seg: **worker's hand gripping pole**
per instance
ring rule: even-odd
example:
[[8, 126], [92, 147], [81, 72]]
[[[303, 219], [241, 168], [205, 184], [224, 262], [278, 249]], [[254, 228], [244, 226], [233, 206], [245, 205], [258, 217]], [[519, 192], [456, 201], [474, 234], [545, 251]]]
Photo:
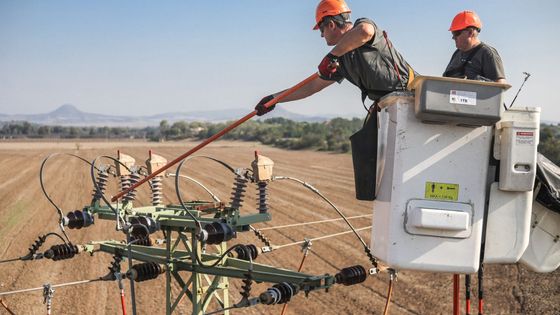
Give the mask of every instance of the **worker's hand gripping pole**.
[[[114, 202], [130, 191], [136, 188], [187, 157], [214, 141], [251, 118], [257, 114], [257, 110], [255, 110], [245, 116], [202, 142], [187, 152], [160, 168], [159, 169], [130, 187], [120, 192], [111, 198], [111, 201]], [[267, 108], [274, 105], [287, 96], [298, 90], [305, 85], [318, 77], [316, 72], [304, 80], [292, 87], [286, 90], [263, 105]]]

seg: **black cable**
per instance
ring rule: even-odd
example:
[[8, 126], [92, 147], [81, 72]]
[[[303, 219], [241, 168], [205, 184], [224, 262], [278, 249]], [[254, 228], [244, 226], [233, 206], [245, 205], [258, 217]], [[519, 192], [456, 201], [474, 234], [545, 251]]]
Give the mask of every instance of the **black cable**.
[[[206, 268], [212, 268], [219, 264], [226, 255], [236, 248], [239, 247], [243, 248], [246, 245], [241, 244], [238, 244], [234, 245], [228, 249], [219, 257], [217, 261], [210, 265], [204, 265], [204, 264], [196, 254], [197, 260], [197, 261], [201, 267]], [[251, 255], [248, 255], [250, 266], [248, 272], [252, 271], [252, 264], [253, 264]]]
[[199, 233], [202, 229], [202, 226], [199, 220], [187, 209], [181, 196], [179, 186], [179, 182], [180, 172], [181, 168], [186, 161], [196, 158], [204, 158], [209, 159], [222, 165], [235, 174], [235, 170], [231, 166], [224, 162], [220, 160], [211, 157], [205, 156], [192, 156], [184, 159], [179, 163], [175, 175], [175, 188], [179, 203], [186, 212], [193, 220], [199, 228]]
[[49, 202], [54, 206], [57, 211], [59, 215], [59, 225], [62, 232], [66, 238], [68, 242], [70, 242], [69, 238], [64, 229], [63, 222], [64, 214], [61, 209], [50, 197], [45, 188], [43, 176], [43, 172], [46, 164], [49, 159], [55, 156], [60, 155], [66, 155], [77, 158], [83, 161], [89, 165], [91, 165], [91, 163], [83, 158], [77, 155], [69, 153], [54, 153], [49, 155], [42, 161], [39, 174], [40, 185], [43, 193]]
[[[186, 159], [184, 159], [179, 163], [176, 171], [175, 180], [175, 188], [177, 195], [178, 201], [181, 206], [185, 211], [192, 219], [194, 221], [198, 228], [198, 232], [202, 231], [202, 226], [200, 222], [186, 207], [180, 193], [179, 184], [179, 180], [180, 170]], [[193, 252], [197, 249], [193, 248]]]
[[4, 260], [0, 260], [0, 264], [10, 262], [21, 260], [21, 257], [17, 257], [19, 258], [13, 258]]

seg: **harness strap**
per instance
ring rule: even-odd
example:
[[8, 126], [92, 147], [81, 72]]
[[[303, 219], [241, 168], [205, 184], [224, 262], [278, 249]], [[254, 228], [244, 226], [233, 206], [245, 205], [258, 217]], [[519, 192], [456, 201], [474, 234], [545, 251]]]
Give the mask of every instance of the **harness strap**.
[[401, 77], [400, 72], [397, 65], [393, 54], [392, 45], [388, 38], [387, 32], [384, 29], [383, 31], [383, 35], [385, 39], [387, 47], [388, 47], [393, 63], [394, 68], [396, 72], [398, 78], [401, 84], [402, 89], [405, 90], [406, 88]]

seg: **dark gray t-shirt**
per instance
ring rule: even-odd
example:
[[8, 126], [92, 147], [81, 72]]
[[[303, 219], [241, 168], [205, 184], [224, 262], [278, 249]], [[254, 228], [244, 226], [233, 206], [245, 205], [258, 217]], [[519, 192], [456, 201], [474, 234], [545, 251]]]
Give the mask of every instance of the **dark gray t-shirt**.
[[501, 58], [498, 53], [493, 47], [481, 42], [479, 45], [466, 52], [462, 52], [457, 49], [454, 53], [443, 75], [445, 77], [467, 78], [473, 80], [488, 79], [492, 81], [495, 81], [499, 79], [505, 79], [505, 75]]
[[[340, 66], [334, 76], [330, 80], [341, 82], [345, 78], [353, 84], [359, 87], [363, 93], [373, 100], [376, 100], [382, 96], [393, 91], [404, 89], [408, 82], [409, 65], [395, 48], [387, 44], [383, 31], [378, 28], [374, 22], [366, 18], [360, 18], [354, 23], [354, 27], [362, 23], [367, 23], [373, 25], [375, 29], [375, 33], [374, 38], [363, 45], [345, 54], [339, 58]], [[398, 75], [394, 64], [394, 62], [399, 70]]]

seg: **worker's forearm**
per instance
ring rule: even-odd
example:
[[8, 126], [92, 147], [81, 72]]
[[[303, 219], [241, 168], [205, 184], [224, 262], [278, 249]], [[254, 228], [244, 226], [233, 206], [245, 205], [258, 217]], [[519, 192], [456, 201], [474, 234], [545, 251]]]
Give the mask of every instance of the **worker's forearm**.
[[357, 26], [346, 33], [344, 35], [337, 44], [331, 51], [332, 54], [336, 56], [341, 56], [363, 45], [367, 42], [372, 39], [375, 33], [375, 29], [371, 24], [362, 23]]
[[[316, 93], [335, 82], [336, 81], [327, 81], [320, 78], [315, 79], [296, 91], [280, 100], [279, 103], [295, 101], [298, 100], [303, 99]], [[274, 94], [275, 97], [282, 93], [284, 91], [281, 91]]]

